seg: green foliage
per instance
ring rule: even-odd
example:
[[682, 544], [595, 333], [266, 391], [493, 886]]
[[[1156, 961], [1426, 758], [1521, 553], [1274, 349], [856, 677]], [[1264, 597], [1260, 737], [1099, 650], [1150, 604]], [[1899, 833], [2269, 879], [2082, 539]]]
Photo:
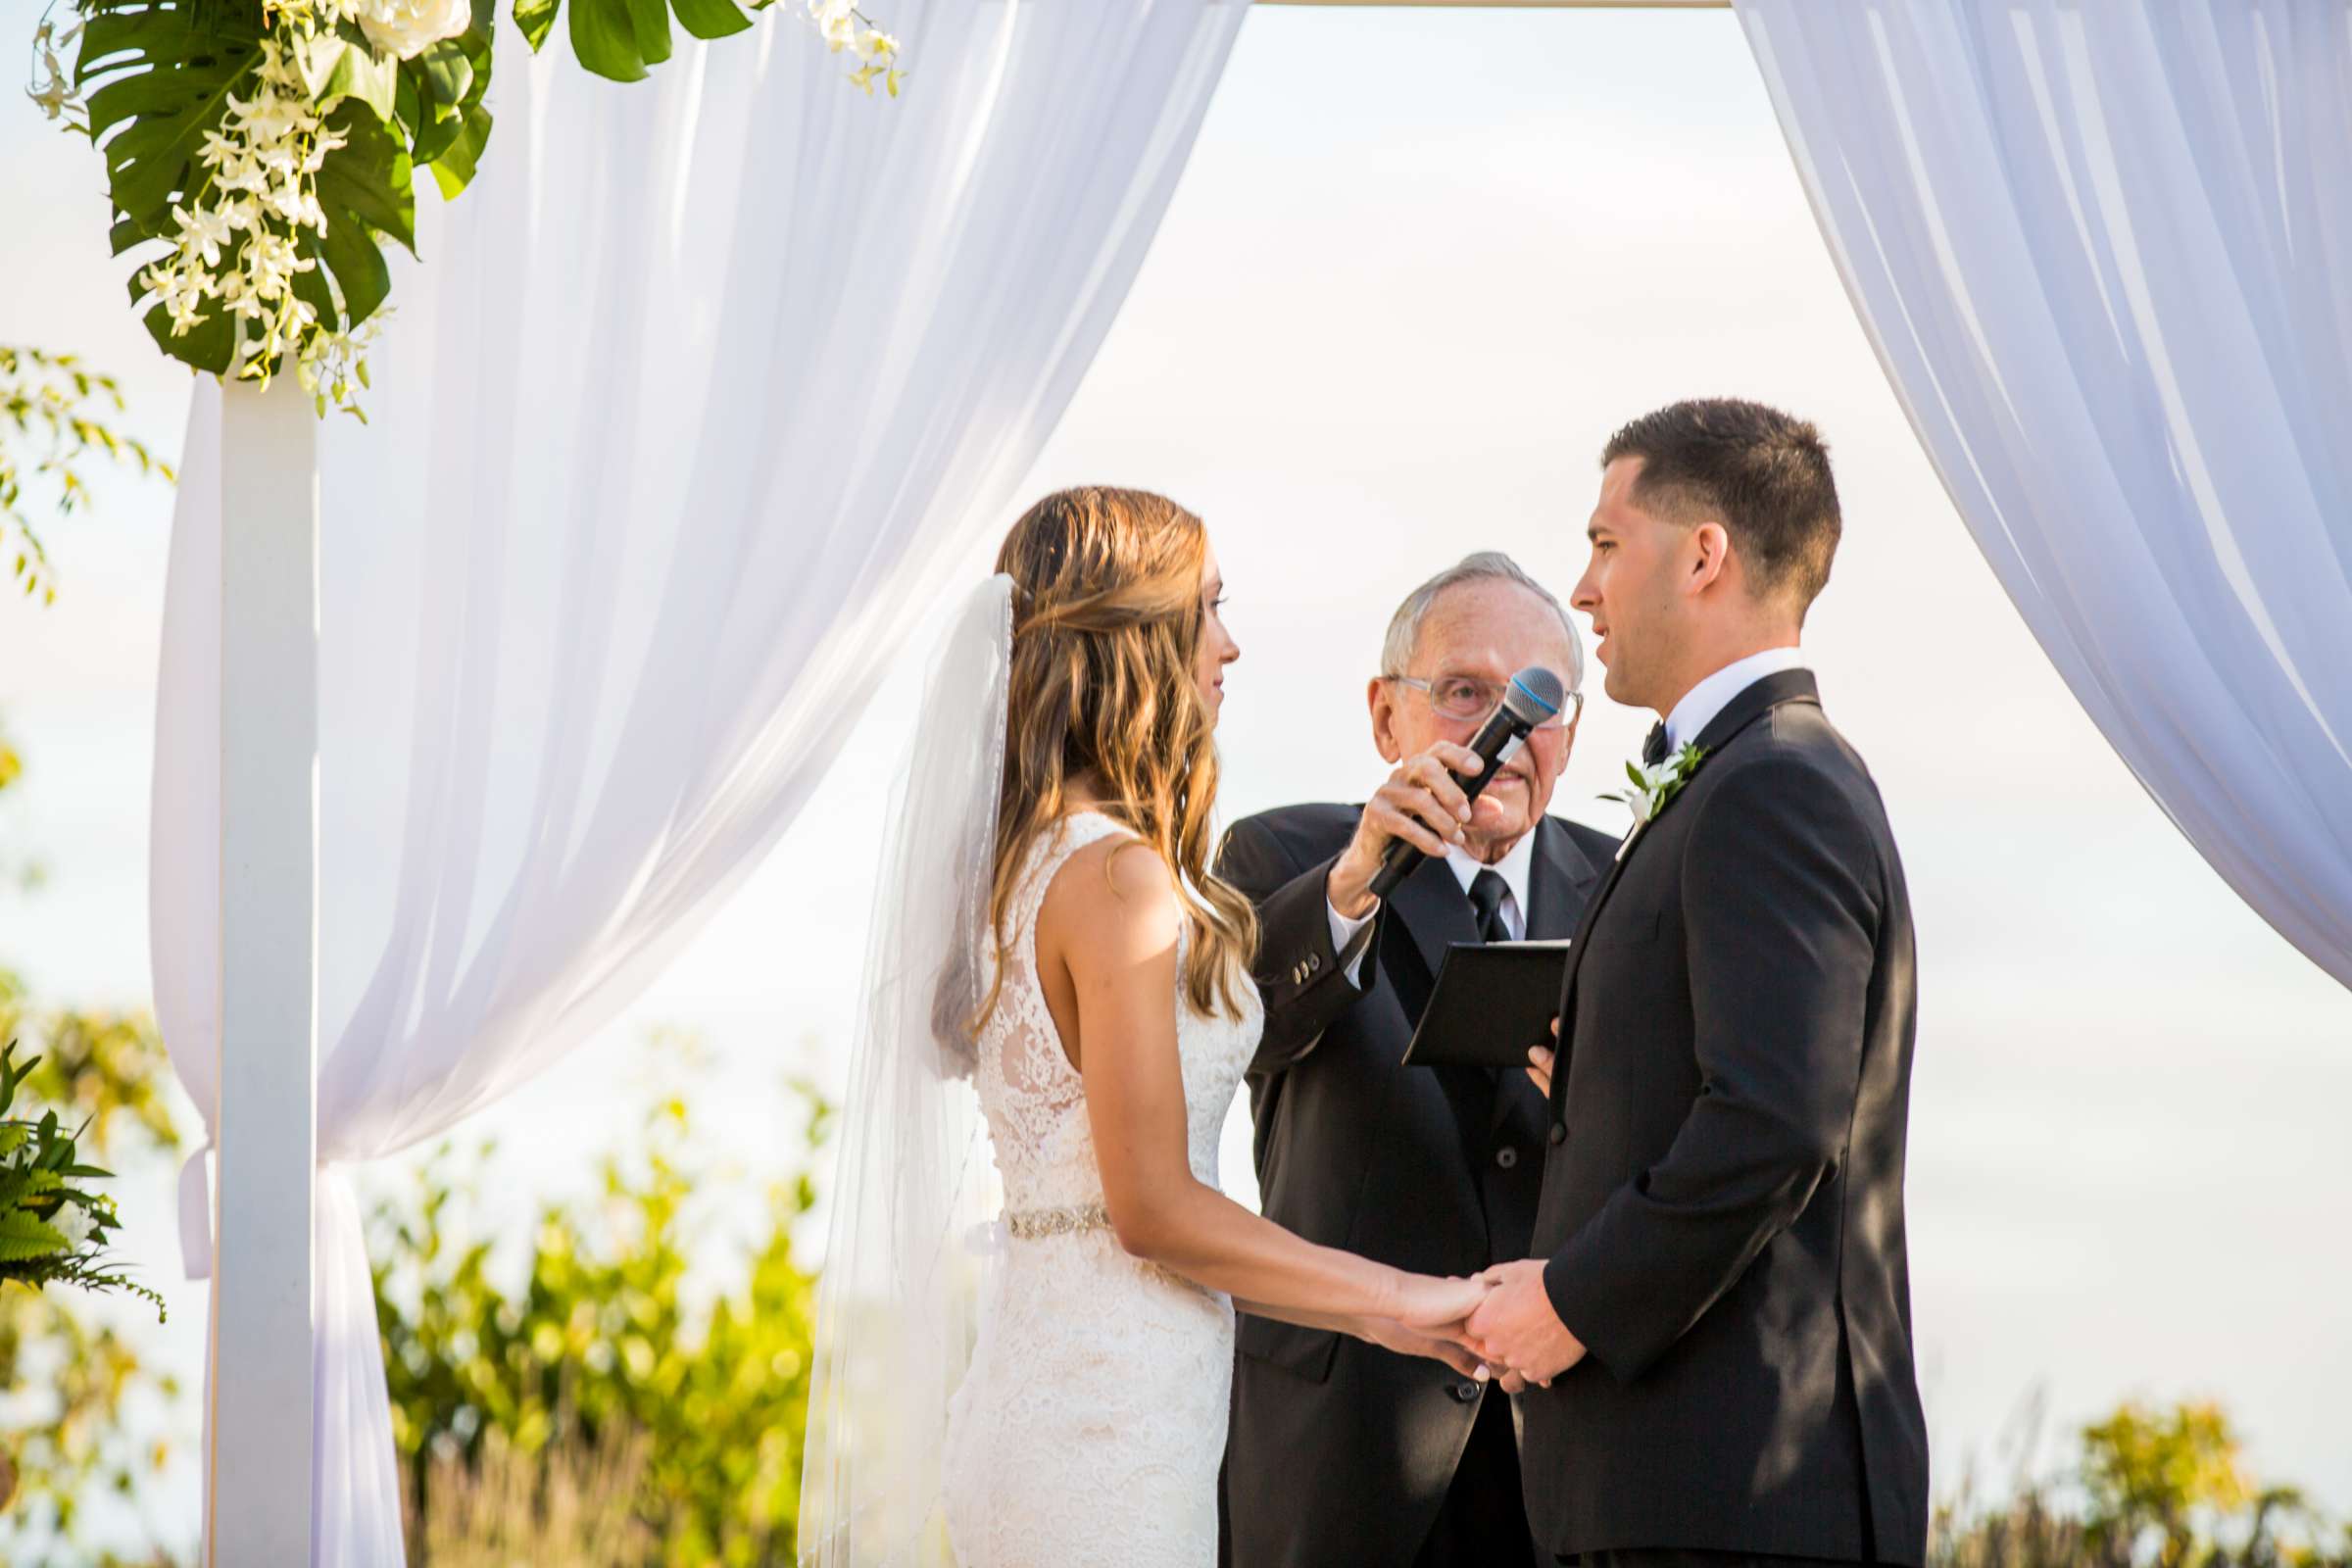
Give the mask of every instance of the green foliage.
[[196, 158], [206, 132], [218, 128], [231, 92], [251, 96], [251, 78], [260, 57], [263, 17], [259, 0], [87, 0], [79, 7], [87, 19], [74, 71], [74, 88], [86, 101], [89, 135], [104, 151], [118, 228], [117, 254], [126, 247], [121, 226], [128, 224], [138, 238], [169, 238], [175, 230], [170, 209], [206, 181]]
[[2198, 1540], [2198, 1525], [2227, 1517], [2248, 1505], [2254, 1494], [2239, 1466], [2238, 1441], [2221, 1408], [2209, 1403], [2183, 1403], [2162, 1413], [2130, 1402], [2102, 1422], [2085, 1429], [2083, 1484], [2088, 1497], [2088, 1524], [2092, 1540], [2132, 1548], [2153, 1538], [2165, 1561], [2175, 1561]]
[[[255, 99], [267, 71], [266, 42], [290, 50], [299, 81], [336, 140], [315, 174], [318, 218], [295, 224], [270, 217], [270, 231], [289, 234], [307, 269], [294, 276], [293, 293], [316, 312], [322, 331], [348, 333], [374, 315], [390, 292], [383, 241], [415, 249], [413, 185], [416, 170], [430, 167], [445, 192], [454, 195], [469, 181], [492, 125], [484, 101], [490, 78], [494, 0], [475, 0], [469, 30], [401, 61], [348, 22], [292, 25], [258, 0], [74, 0], [85, 23], [74, 71], [73, 91], [86, 97], [84, 130], [106, 154], [117, 255], [138, 248], [151, 261], [157, 245], [178, 246], [185, 214], [220, 206], [220, 172], [200, 155], [227, 127], [234, 99]], [[218, 375], [241, 366], [240, 322], [224, 300], [176, 331], [168, 306], [158, 301], [144, 318], [166, 354]], [[224, 230], [216, 267], [234, 272], [261, 226]], [[127, 283], [134, 306], [151, 295], [143, 265]], [[263, 370], [274, 372], [287, 343], [266, 346]]]
[[[501, 1283], [489, 1241], [461, 1241], [455, 1223], [479, 1198], [481, 1150], [466, 1172], [445, 1145], [402, 1201], [380, 1205], [372, 1219], [378, 1311], [415, 1549], [433, 1564], [493, 1562], [498, 1540], [570, 1530], [603, 1508], [596, 1554], [560, 1560], [671, 1567], [792, 1563], [815, 1284], [794, 1253], [791, 1230], [814, 1200], [805, 1167], [770, 1193], [766, 1233], [751, 1255], [748, 1280], [700, 1313], [685, 1298], [687, 1260], [702, 1234], [690, 1198], [717, 1176], [698, 1157], [684, 1102], [669, 1097], [649, 1119], [641, 1150], [601, 1159], [603, 1201], [593, 1216], [554, 1203], [538, 1211], [518, 1289]], [[822, 1136], [824, 1107], [806, 1088], [808, 1148]]]
[[[134, 1340], [49, 1292], [0, 1289], [0, 1459], [13, 1466], [18, 1497], [0, 1516], [0, 1561], [100, 1561], [92, 1550], [62, 1555], [96, 1495], [127, 1496], [170, 1464], [179, 1447], [180, 1384], [147, 1363]], [[77, 1106], [87, 1140], [159, 1166], [180, 1139], [159, 1092], [170, 1072], [154, 1030], [138, 1015], [63, 1012], [28, 1016], [17, 978], [0, 970], [0, 1034], [24, 1027], [65, 1048], [21, 1065], [0, 1055], [7, 1087]], [[31, 1216], [40, 1206], [64, 1203], [70, 1172], [95, 1170], [77, 1163], [51, 1111], [39, 1123], [12, 1120], [0, 1142], [8, 1157], [0, 1175], [0, 1280], [26, 1276], [75, 1284], [112, 1282], [161, 1301], [85, 1257], [61, 1260], [55, 1227]]]
[[[0, 1495], [14, 1482], [15, 1499], [0, 1512], [0, 1563], [113, 1565], [120, 1560], [83, 1541], [83, 1526], [99, 1496], [135, 1500], [180, 1454], [192, 1417], [178, 1380], [154, 1368], [132, 1337], [89, 1313], [87, 1303], [72, 1295], [0, 1288]], [[143, 1013], [37, 1008], [15, 974], [0, 966], [0, 1038], [38, 1041], [38, 1060], [8, 1064], [13, 1093], [67, 1111], [99, 1157], [161, 1183], [182, 1142], [166, 1054], [152, 1023]], [[37, 1125], [18, 1120], [0, 1131], [0, 1158], [38, 1151]], [[69, 1179], [60, 1168], [33, 1169], [11, 1157], [12, 1180], [54, 1193]], [[0, 765], [0, 792], [16, 781], [14, 765]], [[150, 1546], [178, 1532], [159, 1528]], [[14, 761], [2, 744], [0, 760]]]
[[[2012, 1499], [2001, 1509], [1974, 1509], [1965, 1483], [1960, 1499], [1937, 1510], [1931, 1542], [1930, 1568], [2352, 1568], [2352, 1526], [2326, 1522], [2292, 1488], [2260, 1486], [2246, 1471], [2238, 1437], [2219, 1405], [2188, 1401], [2161, 1410], [2129, 1401], [2105, 1419], [2080, 1429], [2080, 1460], [2066, 1485], [2021, 1477]], [[2067, 1491], [2079, 1494], [2079, 1508], [2060, 1500]]]
[[[470, 184], [494, 126], [486, 105], [498, 0], [473, 0], [455, 17], [361, 0], [51, 0], [72, 22], [43, 17], [32, 39], [39, 75], [27, 95], [52, 120], [99, 144], [107, 160], [114, 253], [142, 252], [127, 288], [163, 352], [203, 371], [264, 383], [291, 368], [323, 415], [330, 403], [358, 416], [369, 322], [390, 292], [383, 241], [415, 249], [412, 205], [416, 172], [429, 168], [447, 198]], [[748, 30], [752, 19], [739, 0], [572, 0], [567, 28], [575, 56], [593, 73], [629, 82], [673, 56], [675, 24], [695, 38], [715, 39]], [[846, 0], [803, 0], [830, 48], [862, 62], [847, 78], [871, 96], [876, 79], [900, 93], [899, 44]], [[513, 0], [514, 22], [535, 52], [554, 30], [564, 0]], [[466, 29], [452, 38], [435, 35], [462, 19]]]
[[[752, 19], [732, 0], [571, 0], [568, 17], [569, 35], [575, 56], [588, 71], [620, 82], [644, 79], [650, 67], [668, 61], [673, 51], [670, 17], [691, 36], [712, 40], [748, 29]], [[545, 42], [563, 8], [563, 0], [514, 0], [514, 18], [535, 52]]]
[[[106, 416], [124, 409], [115, 378], [90, 370], [72, 355], [51, 355], [34, 348], [0, 346], [0, 551], [12, 556], [13, 575], [26, 595], [37, 593], [52, 603], [56, 592], [44, 545], [24, 506], [26, 484], [55, 485], [57, 514], [68, 517], [87, 504], [90, 491], [85, 475], [91, 460], [101, 460], [172, 481], [173, 472], [145, 445], [113, 429]], [[0, 789], [13, 781], [21, 765], [15, 753], [0, 740]]]
[[[10, 1148], [0, 1158], [0, 1286], [13, 1283], [37, 1291], [48, 1285], [68, 1285], [94, 1292], [124, 1291], [154, 1302], [161, 1320], [165, 1303], [159, 1295], [109, 1266], [105, 1248], [120, 1223], [112, 1199], [75, 1184], [111, 1177], [111, 1171], [77, 1162], [78, 1132], [65, 1133], [53, 1109], [36, 1122], [0, 1120], [0, 1129], [11, 1131]], [[38, 1064], [39, 1058], [19, 1065], [13, 1039], [0, 1048], [0, 1114], [12, 1107], [20, 1083]]]

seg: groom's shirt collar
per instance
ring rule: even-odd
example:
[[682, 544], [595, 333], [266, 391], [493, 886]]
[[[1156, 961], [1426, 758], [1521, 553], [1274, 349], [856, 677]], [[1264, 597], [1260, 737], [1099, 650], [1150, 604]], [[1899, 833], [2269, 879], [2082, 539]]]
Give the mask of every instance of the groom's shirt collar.
[[1686, 694], [1665, 719], [1669, 748], [1676, 751], [1698, 737], [1717, 714], [1750, 685], [1774, 673], [1809, 667], [1800, 648], [1788, 647], [1766, 650], [1734, 662], [1702, 679]]

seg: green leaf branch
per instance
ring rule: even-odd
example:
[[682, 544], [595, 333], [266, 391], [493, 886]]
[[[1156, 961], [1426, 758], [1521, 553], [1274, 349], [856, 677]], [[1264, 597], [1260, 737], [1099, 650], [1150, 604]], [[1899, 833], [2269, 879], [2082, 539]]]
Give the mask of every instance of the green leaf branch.
[[[263, 383], [292, 369], [324, 416], [331, 406], [362, 416], [356, 396], [368, 385], [366, 351], [392, 292], [386, 244], [416, 252], [414, 179], [429, 169], [445, 200], [460, 197], [476, 174], [494, 129], [488, 103], [497, 0], [71, 0], [71, 24], [44, 18], [36, 31], [30, 99], [51, 118], [89, 137], [105, 155], [115, 255], [135, 258], [128, 294], [164, 353], [203, 372]], [[754, 19], [736, 0], [569, 0], [568, 38], [583, 67], [617, 81], [637, 80], [673, 56], [676, 28], [709, 40], [749, 30]], [[858, 60], [848, 79], [871, 95], [877, 81], [895, 98], [904, 78], [899, 43], [846, 0], [798, 0], [830, 48]], [[565, 0], [514, 0], [513, 17], [534, 51], [552, 34]]]
[[0, 1048], [0, 1284], [13, 1282], [36, 1291], [56, 1283], [96, 1292], [121, 1290], [151, 1301], [163, 1319], [165, 1304], [161, 1296], [113, 1268], [104, 1249], [121, 1222], [112, 1199], [78, 1184], [111, 1177], [112, 1172], [77, 1160], [77, 1143], [84, 1129], [64, 1133], [55, 1110], [46, 1111], [37, 1122], [6, 1118], [21, 1083], [41, 1061], [37, 1056], [19, 1066], [13, 1041]]
[[[87, 506], [91, 492], [87, 476], [92, 460], [172, 481], [173, 470], [143, 443], [117, 430], [108, 420], [125, 407], [117, 380], [90, 368], [73, 355], [51, 355], [35, 348], [0, 345], [0, 550], [10, 558], [13, 577], [24, 594], [54, 602], [55, 585], [42, 537], [26, 509], [26, 489], [54, 488], [56, 514], [70, 517]], [[0, 760], [0, 785], [7, 781], [8, 767]]]

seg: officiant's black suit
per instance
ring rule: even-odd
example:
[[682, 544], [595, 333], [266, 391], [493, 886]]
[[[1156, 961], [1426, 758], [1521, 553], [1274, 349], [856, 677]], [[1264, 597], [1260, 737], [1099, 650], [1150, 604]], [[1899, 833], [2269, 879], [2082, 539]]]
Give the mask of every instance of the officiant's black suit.
[[1703, 1561], [1705, 1552], [1920, 1565], [1926, 1550], [1929, 1453], [1914, 1371], [1903, 1206], [1906, 1114], [1915, 1027], [1913, 927], [1903, 873], [1878, 792], [1861, 760], [1826, 719], [1809, 671], [1769, 674], [1733, 699], [1696, 739], [1707, 755], [1688, 785], [1635, 840], [1589, 904], [1572, 952], [1534, 1245], [1555, 1311], [1591, 1352], [1582, 1363], [1522, 1398], [1524, 1486], [1539, 1545], [1593, 1563]]
[[[1344, 953], [1334, 951], [1325, 881], [1355, 829], [1361, 808], [1310, 804], [1237, 822], [1220, 852], [1219, 872], [1252, 899], [1263, 926], [1257, 977], [1267, 1009], [1263, 1040], [1249, 1074], [1263, 1212], [1302, 1237], [1412, 1270], [1455, 1277], [1529, 1254], [1543, 1161], [1545, 1107], [1525, 1073], [1399, 1064], [1448, 944], [1480, 942], [1482, 934], [1460, 881], [1444, 861], [1423, 861]], [[1517, 1498], [1512, 1400], [1497, 1388], [1482, 1388], [1435, 1360], [1401, 1356], [1349, 1337], [1246, 1315], [1240, 1323], [1225, 1497], [1232, 1568], [1404, 1568], [1413, 1564], [1508, 1564], [1497, 1543], [1515, 1542], [1520, 1562], [1532, 1551]], [[1530, 938], [1566, 938], [1608, 864], [1617, 841], [1583, 825], [1546, 817], [1535, 830], [1524, 929]], [[1346, 975], [1357, 953], [1368, 953], [1359, 992]]]

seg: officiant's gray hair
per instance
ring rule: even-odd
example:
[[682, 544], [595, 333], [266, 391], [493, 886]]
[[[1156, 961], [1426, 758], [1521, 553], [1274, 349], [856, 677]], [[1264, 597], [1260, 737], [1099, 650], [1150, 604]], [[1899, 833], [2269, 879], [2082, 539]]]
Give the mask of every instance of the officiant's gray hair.
[[1529, 591], [1550, 606], [1562, 623], [1572, 667], [1564, 673], [1569, 690], [1581, 690], [1586, 658], [1578, 630], [1555, 596], [1503, 552], [1476, 552], [1423, 583], [1407, 596], [1392, 617], [1383, 646], [1382, 675], [1404, 676], [1416, 651], [1423, 622], [1429, 611], [1446, 591], [1459, 586], [1490, 581], [1509, 582]]

